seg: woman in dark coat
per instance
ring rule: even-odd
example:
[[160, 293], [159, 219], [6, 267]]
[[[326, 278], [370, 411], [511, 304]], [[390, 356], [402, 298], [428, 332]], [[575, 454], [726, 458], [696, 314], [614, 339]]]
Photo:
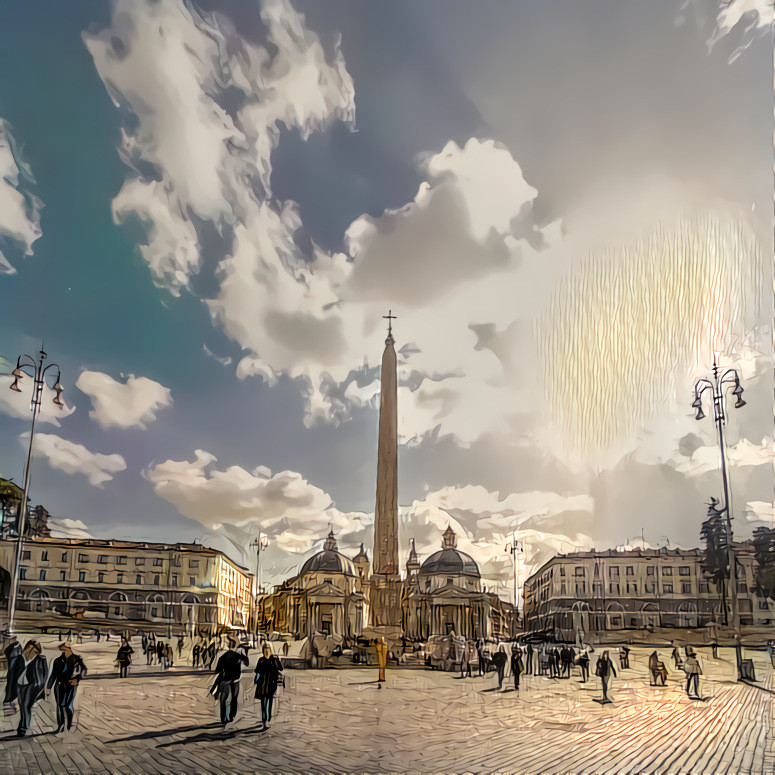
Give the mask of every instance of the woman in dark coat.
[[269, 644], [265, 643], [263, 647], [263, 656], [258, 660], [255, 670], [255, 697], [261, 700], [261, 705], [263, 728], [266, 729], [271, 719], [273, 698], [276, 692], [283, 668], [279, 659], [273, 655]]
[[505, 651], [505, 647], [501, 644], [497, 652], [492, 655], [492, 663], [495, 668], [498, 681], [498, 690], [502, 689], [502, 685], [506, 667], [508, 662], [508, 658]]
[[119, 667], [119, 678], [127, 677], [129, 665], [131, 664], [131, 655], [134, 653], [126, 638], [121, 637], [121, 644], [117, 652], [116, 661]]
[[522, 650], [518, 647], [514, 647], [512, 651], [511, 660], [511, 669], [514, 680], [515, 690], [519, 691], [519, 680], [520, 676], [524, 671], [522, 656]]

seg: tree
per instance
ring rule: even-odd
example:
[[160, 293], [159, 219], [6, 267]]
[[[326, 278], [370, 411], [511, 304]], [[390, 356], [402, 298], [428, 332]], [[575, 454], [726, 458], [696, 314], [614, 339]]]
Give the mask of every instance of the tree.
[[702, 562], [702, 570], [707, 579], [713, 582], [719, 594], [723, 616], [724, 625], [728, 625], [728, 618], [726, 602], [726, 591], [730, 573], [725, 518], [725, 509], [718, 509], [718, 501], [712, 497], [709, 505], [707, 518], [702, 524], [700, 534], [705, 543], [705, 550]]
[[756, 564], [755, 574], [758, 592], [766, 597], [775, 598], [775, 529], [761, 526], [754, 531], [753, 541]]

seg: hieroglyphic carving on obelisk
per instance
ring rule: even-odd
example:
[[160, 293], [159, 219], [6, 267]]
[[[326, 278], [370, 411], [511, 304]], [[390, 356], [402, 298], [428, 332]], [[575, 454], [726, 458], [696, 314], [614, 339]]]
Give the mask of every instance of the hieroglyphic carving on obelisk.
[[392, 321], [395, 317], [390, 310], [388, 317], [388, 334], [382, 359], [375, 518], [374, 562], [372, 579], [371, 612], [371, 623], [376, 626], [401, 626], [400, 579], [398, 564], [398, 490], [397, 447], [398, 441], [396, 356], [392, 331]]

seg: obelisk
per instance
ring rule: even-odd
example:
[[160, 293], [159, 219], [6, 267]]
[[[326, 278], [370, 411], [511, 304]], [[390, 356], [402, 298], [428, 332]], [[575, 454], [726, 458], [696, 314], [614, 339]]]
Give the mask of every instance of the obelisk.
[[401, 583], [398, 565], [398, 488], [397, 447], [398, 441], [396, 356], [392, 331], [392, 311], [388, 313], [388, 333], [382, 357], [375, 518], [374, 561], [370, 602], [370, 624], [375, 627], [400, 627], [402, 618], [401, 605]]

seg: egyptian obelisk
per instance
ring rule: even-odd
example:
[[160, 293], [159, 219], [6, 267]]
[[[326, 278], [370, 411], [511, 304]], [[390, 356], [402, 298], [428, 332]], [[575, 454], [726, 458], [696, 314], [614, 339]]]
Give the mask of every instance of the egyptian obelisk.
[[388, 313], [388, 333], [382, 357], [375, 518], [374, 561], [370, 600], [370, 622], [373, 627], [400, 628], [402, 619], [401, 602], [401, 583], [398, 566], [398, 488], [397, 447], [398, 441], [396, 356], [392, 331], [392, 311]]

